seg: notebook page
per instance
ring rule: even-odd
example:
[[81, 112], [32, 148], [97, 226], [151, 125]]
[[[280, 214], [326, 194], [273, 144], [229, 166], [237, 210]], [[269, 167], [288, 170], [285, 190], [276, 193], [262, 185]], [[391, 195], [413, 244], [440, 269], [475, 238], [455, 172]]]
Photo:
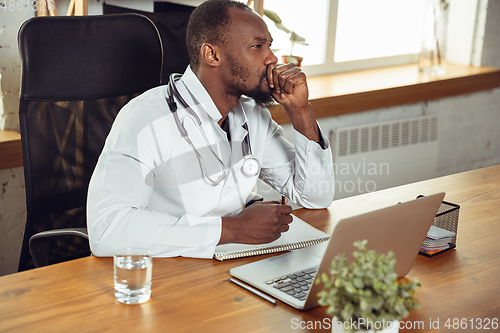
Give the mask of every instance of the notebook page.
[[293, 220], [290, 224], [289, 230], [281, 235], [281, 237], [275, 241], [270, 243], [254, 245], [240, 244], [225, 244], [216, 246], [215, 251], [215, 255], [220, 255], [234, 252], [249, 251], [253, 251], [257, 249], [272, 247], [276, 247], [281, 245], [292, 244], [330, 237], [324, 232], [317, 229], [310, 225], [306, 222], [292, 214]]

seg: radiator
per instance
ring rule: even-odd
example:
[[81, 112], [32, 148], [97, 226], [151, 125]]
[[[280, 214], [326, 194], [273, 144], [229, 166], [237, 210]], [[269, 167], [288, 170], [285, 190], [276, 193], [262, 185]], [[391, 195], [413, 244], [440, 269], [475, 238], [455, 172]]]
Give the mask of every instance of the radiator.
[[339, 199], [435, 177], [436, 171], [438, 151], [438, 116], [423, 116], [416, 118], [407, 118], [393, 121], [350, 127], [337, 128], [331, 132], [330, 137], [333, 154], [336, 180], [335, 185], [336, 190], [335, 199]]

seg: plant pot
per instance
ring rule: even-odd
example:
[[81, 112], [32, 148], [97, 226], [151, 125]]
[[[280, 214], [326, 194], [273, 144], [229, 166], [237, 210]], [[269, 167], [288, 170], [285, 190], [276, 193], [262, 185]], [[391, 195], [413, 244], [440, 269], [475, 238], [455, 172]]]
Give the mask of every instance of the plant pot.
[[356, 329], [350, 330], [345, 329], [344, 323], [334, 318], [332, 321], [332, 333], [399, 333], [399, 321], [385, 322], [373, 322], [373, 326], [372, 329], [363, 329], [357, 324]]
[[300, 67], [303, 59], [303, 57], [296, 56], [290, 55], [282, 55], [282, 60], [285, 64], [289, 63], [293, 63], [298, 67]]

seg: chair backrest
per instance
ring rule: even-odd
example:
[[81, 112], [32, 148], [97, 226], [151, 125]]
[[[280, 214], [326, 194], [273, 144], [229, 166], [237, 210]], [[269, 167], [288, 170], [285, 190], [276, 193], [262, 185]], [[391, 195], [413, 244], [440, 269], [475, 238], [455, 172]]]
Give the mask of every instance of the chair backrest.
[[[26, 189], [27, 219], [19, 266], [20, 271], [33, 267], [28, 247], [29, 238], [38, 232], [62, 228], [86, 227], [86, 198], [89, 181], [112, 124], [118, 112], [130, 99], [151, 88], [161, 84], [163, 49], [157, 29], [149, 19], [137, 14], [73, 17], [41, 17], [30, 19], [23, 24], [18, 35], [19, 48], [22, 60], [22, 72], [19, 113]], [[64, 261], [66, 257], [82, 256], [89, 253], [88, 241], [71, 239], [58, 239], [56, 244], [51, 244], [50, 262]]]
[[161, 1], [154, 1], [154, 13], [143, 11], [103, 3], [103, 14], [136, 13], [146, 16], [153, 21], [159, 32], [162, 42], [164, 50], [164, 60], [162, 74], [162, 79], [166, 84], [171, 73], [183, 73], [189, 63], [189, 56], [186, 41], [187, 27], [192, 12], [196, 7]]

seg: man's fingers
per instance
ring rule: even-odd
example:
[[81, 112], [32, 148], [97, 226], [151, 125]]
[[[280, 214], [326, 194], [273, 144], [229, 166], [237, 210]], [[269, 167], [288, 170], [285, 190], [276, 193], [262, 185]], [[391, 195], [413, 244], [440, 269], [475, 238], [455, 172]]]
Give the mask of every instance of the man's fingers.
[[294, 91], [294, 89], [304, 84], [306, 84], [306, 79], [305, 74], [301, 71], [300, 71], [289, 77], [285, 83], [284, 88], [287, 93], [292, 94]]
[[282, 206], [281, 215], [280, 217], [283, 223], [290, 223], [293, 221], [293, 217], [290, 214], [292, 213], [292, 209], [291, 206], [285, 205], [280, 205]]
[[239, 236], [238, 242], [252, 244], [260, 244], [272, 242], [280, 237], [283, 232], [287, 232], [289, 229], [289, 224], [293, 221], [292, 212], [292, 207], [288, 205], [269, 201], [264, 202], [258, 202], [244, 209], [238, 216], [243, 218], [244, 223], [237, 225], [235, 231]]
[[273, 75], [273, 71], [277, 64], [271, 64], [267, 66], [267, 78], [268, 84], [271, 89], [274, 89], [275, 85], [274, 86]]
[[279, 85], [281, 92], [285, 92], [289, 94], [293, 93], [294, 87], [305, 83], [305, 74], [297, 68], [293, 68], [283, 72], [279, 75], [279, 79], [280, 85]]
[[279, 65], [273, 64], [269, 65], [268, 65], [267, 69], [268, 81], [270, 84], [270, 86], [273, 90], [274, 88], [277, 93], [280, 93], [280, 89], [285, 88], [280, 85], [280, 74], [290, 69], [295, 67], [295, 65], [293, 64], [281, 64]]

